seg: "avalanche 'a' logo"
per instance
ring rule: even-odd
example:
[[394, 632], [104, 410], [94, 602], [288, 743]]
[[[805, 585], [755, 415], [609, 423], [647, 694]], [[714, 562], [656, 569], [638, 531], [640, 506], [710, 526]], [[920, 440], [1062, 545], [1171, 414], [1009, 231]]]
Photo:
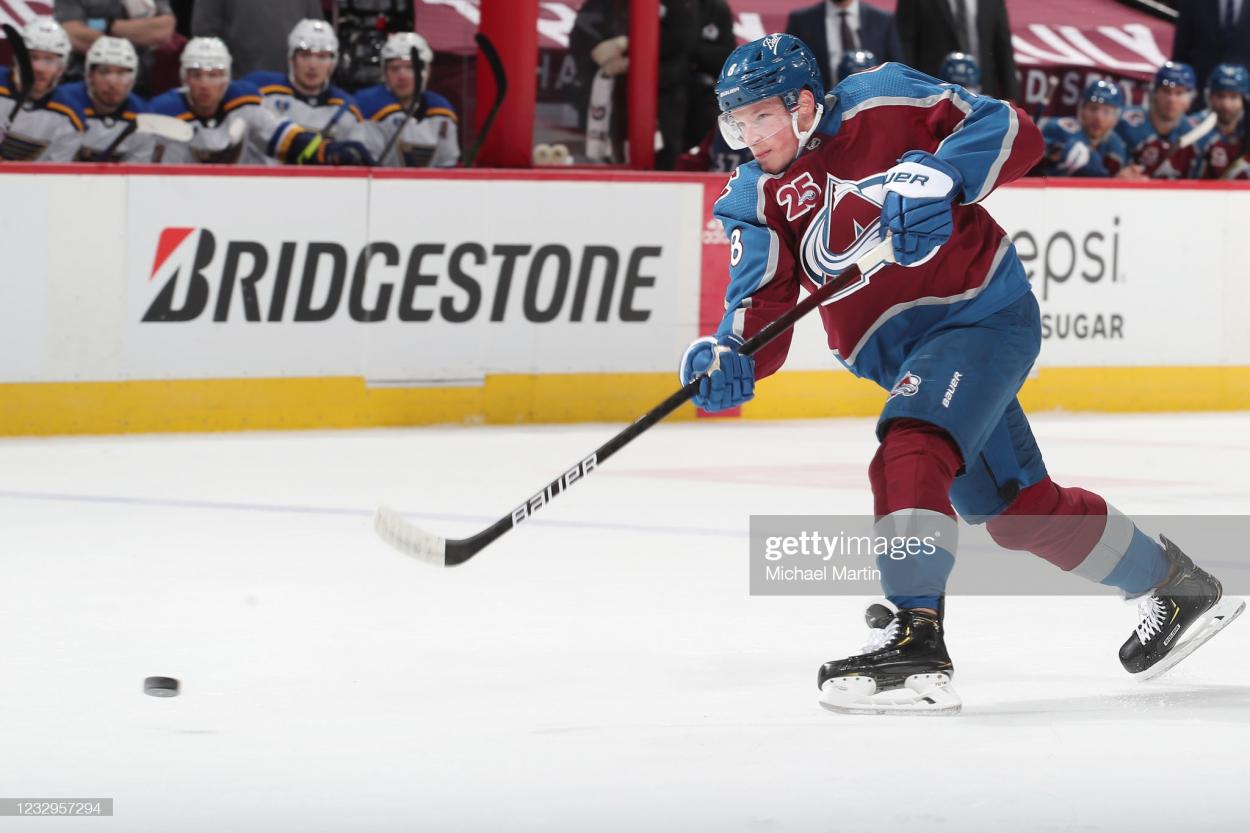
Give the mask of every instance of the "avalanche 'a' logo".
[[[861, 180], [842, 180], [830, 174], [827, 178], [824, 204], [805, 232], [800, 248], [800, 258], [805, 271], [818, 286], [837, 279], [880, 242], [881, 210], [885, 195], [885, 175], [879, 173]], [[868, 285], [871, 275], [887, 264], [883, 263], [865, 274], [856, 273], [824, 303], [832, 303]]]
[[922, 381], [921, 377], [913, 373], [909, 372], [902, 376], [889, 393], [889, 400], [897, 396], [904, 396], [909, 397], [917, 394]]

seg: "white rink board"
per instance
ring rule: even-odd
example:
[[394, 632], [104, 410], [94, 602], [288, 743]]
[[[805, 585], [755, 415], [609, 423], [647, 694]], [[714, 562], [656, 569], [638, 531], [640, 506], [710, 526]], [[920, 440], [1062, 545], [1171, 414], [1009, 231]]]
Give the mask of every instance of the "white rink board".
[[[488, 374], [670, 372], [688, 341], [698, 335], [703, 184], [699, 181], [584, 181], [486, 178], [374, 179], [363, 176], [82, 175], [6, 173], [6, 197], [0, 216], [8, 235], [8, 278], [0, 288], [0, 382], [36, 382], [354, 376], [385, 383], [476, 384]], [[1236, 189], [1036, 187], [1032, 184], [997, 191], [986, 204], [1016, 241], [1041, 303], [1045, 326], [1042, 367], [1238, 366], [1250, 363], [1250, 330], [1242, 325], [1250, 307], [1250, 271], [1240, 253], [1240, 217], [1250, 210], [1250, 191]], [[800, 324], [786, 370], [836, 369], [815, 317]], [[171, 281], [176, 288], [163, 305], [157, 301]]]
[[[1235, 365], [1250, 363], [1250, 337], [1244, 324], [1244, 310], [1250, 310], [1250, 267], [1241, 251], [1240, 219], [1250, 213], [1250, 191], [1227, 190], [1005, 187], [994, 192], [983, 204], [1012, 238], [1030, 277], [1043, 317], [1043, 348], [1037, 364], [1043, 367], [1099, 367]], [[801, 323], [787, 369], [821, 369], [833, 366], [818, 321]]]
[[[488, 374], [638, 372], [671, 368], [697, 328], [702, 183], [373, 180], [362, 177], [112, 176], [9, 175], [4, 221], [15, 244], [13, 270], [29, 280], [6, 282], [0, 324], [7, 355], [0, 382], [350, 376], [390, 382], [476, 382]], [[66, 227], [77, 231], [62, 243]], [[91, 201], [76, 196], [88, 188]]]

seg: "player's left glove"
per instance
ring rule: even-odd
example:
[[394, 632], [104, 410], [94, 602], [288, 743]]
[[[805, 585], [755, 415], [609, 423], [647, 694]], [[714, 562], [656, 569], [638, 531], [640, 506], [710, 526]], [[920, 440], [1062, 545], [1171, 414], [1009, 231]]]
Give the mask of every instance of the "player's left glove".
[[375, 164], [366, 146], [360, 142], [352, 141], [325, 141], [324, 164], [335, 165], [362, 166], [371, 166]]
[[695, 340], [687, 349], [682, 358], [679, 369], [679, 377], [683, 386], [702, 373], [707, 373], [700, 381], [698, 393], [693, 397], [693, 402], [705, 411], [714, 412], [738, 406], [753, 398], [755, 365], [754, 358], [737, 352], [741, 344], [730, 336], [719, 342], [713, 335]]
[[374, 161], [365, 146], [359, 142], [330, 140], [318, 133], [307, 130], [301, 130], [292, 139], [285, 159], [292, 163], [302, 165], [373, 165]]
[[883, 229], [892, 232], [896, 262], [903, 266], [913, 266], [925, 260], [941, 245], [948, 241], [952, 231], [952, 203], [963, 195], [963, 178], [957, 169], [928, 152], [915, 150], [904, 154], [897, 165], [887, 171], [885, 187], [887, 192], [881, 213]]

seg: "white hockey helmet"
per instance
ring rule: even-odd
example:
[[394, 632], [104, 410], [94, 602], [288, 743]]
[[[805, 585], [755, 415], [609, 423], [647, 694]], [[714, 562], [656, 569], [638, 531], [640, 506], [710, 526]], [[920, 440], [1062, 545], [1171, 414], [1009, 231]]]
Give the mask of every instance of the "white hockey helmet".
[[71, 51], [71, 45], [69, 37], [63, 28], [56, 20], [49, 16], [38, 16], [30, 20], [22, 32], [22, 37], [29, 51], [39, 51], [53, 53], [59, 56], [63, 65], [67, 61]]
[[[292, 78], [295, 73], [293, 61], [296, 52], [303, 49], [312, 52], [327, 52], [332, 54], [333, 60], [337, 62], [339, 54], [339, 42], [332, 26], [324, 20], [314, 19], [303, 19], [293, 28], [288, 37], [288, 73]], [[325, 82], [328, 87], [329, 80]]]
[[213, 37], [196, 37], [187, 42], [180, 59], [180, 74], [182, 82], [186, 83], [188, 70], [201, 69], [207, 70], [224, 69], [229, 75], [232, 65], [232, 58], [228, 48], [221, 39]]
[[291, 31], [288, 37], [288, 60], [292, 59], [296, 51], [301, 50], [332, 53], [337, 58], [339, 51], [339, 42], [333, 27], [326, 21], [312, 18], [299, 21]]
[[125, 39], [107, 36], [102, 36], [95, 41], [87, 52], [85, 60], [86, 70], [88, 74], [97, 66], [114, 66], [137, 72], [138, 64], [138, 59], [136, 51], [131, 42]]
[[420, 85], [422, 90], [427, 88], [432, 65], [434, 58], [434, 54], [427, 41], [420, 35], [415, 32], [399, 32], [390, 34], [381, 51], [381, 61], [384, 69], [386, 63], [390, 60], [398, 59], [411, 60], [411, 51], [415, 48], [424, 65]]

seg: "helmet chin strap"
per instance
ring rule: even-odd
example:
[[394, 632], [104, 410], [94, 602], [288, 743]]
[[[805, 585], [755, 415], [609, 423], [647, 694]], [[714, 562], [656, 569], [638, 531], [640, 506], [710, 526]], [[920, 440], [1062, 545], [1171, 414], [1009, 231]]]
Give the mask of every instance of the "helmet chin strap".
[[791, 114], [792, 128], [794, 134], [798, 140], [798, 143], [794, 159], [796, 159], [804, 152], [806, 144], [808, 140], [819, 124], [823, 116], [824, 108], [822, 103], [817, 103], [815, 113], [810, 128], [806, 131], [800, 131], [798, 122], [799, 114], [797, 109]]

